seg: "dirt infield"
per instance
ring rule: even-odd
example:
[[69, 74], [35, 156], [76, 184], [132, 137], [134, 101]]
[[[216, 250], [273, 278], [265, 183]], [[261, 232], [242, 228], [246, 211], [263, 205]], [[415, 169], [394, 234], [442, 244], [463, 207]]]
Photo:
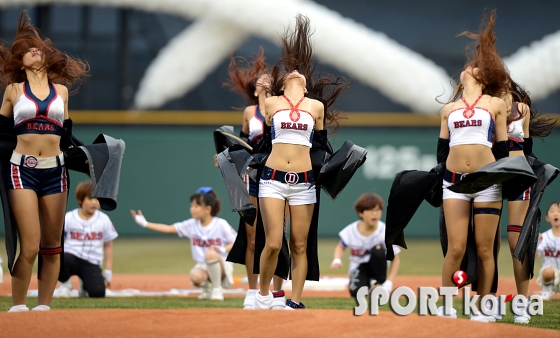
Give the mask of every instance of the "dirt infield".
[[379, 334], [389, 337], [401, 336], [406, 337], [448, 337], [452, 334], [468, 333], [472, 337], [502, 337], [519, 336], [558, 337], [558, 331], [522, 327], [517, 325], [476, 323], [465, 320], [453, 320], [435, 317], [422, 317], [415, 315], [400, 317], [386, 311], [377, 316], [366, 316], [356, 317], [348, 310], [258, 311], [246, 311], [237, 309], [143, 310], [61, 310], [44, 313], [0, 313], [0, 336], [5, 337], [183, 337], [356, 337], [373, 336]]
[[[469, 332], [471, 336], [484, 337], [531, 335], [542, 337], [558, 337], [558, 331], [531, 328], [506, 324], [490, 324], [474, 323], [467, 320], [452, 320], [430, 316], [421, 316], [415, 315], [400, 317], [388, 312], [383, 312], [378, 316], [365, 315], [357, 318], [348, 310], [262, 311], [244, 311], [240, 309], [133, 310], [113, 309], [109, 310], [55, 310], [44, 313], [0, 313], [0, 337], [129, 337], [207, 337], [211, 336], [228, 337], [294, 336], [298, 337], [333, 336], [362, 336], [374, 334], [398, 335], [420, 337], [449, 336], [451, 332], [464, 333]], [[113, 289], [131, 288], [144, 290], [161, 291], [177, 288], [190, 288], [190, 283], [187, 275], [114, 275]], [[395, 282], [394, 286], [406, 285], [415, 290], [420, 286], [440, 286], [439, 277], [399, 276]], [[332, 292], [304, 291], [304, 297], [348, 297], [347, 292]], [[501, 278], [499, 294], [515, 293], [515, 286], [512, 278]], [[5, 278], [5, 282], [0, 285], [0, 295], [5, 296], [11, 292], [9, 278]], [[530, 287], [530, 295], [540, 290], [533, 280]], [[37, 288], [36, 279], [32, 279], [31, 288]], [[239, 323], [251, 323], [250, 327]], [[235, 285], [239, 288], [245, 284]]]

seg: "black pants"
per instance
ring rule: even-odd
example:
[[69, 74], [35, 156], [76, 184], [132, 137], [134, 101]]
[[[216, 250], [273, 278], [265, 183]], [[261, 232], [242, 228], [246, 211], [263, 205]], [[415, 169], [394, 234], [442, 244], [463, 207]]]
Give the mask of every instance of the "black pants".
[[377, 286], [385, 282], [387, 271], [387, 264], [385, 251], [382, 246], [376, 246], [370, 250], [370, 258], [368, 262], [362, 263], [355, 269], [350, 272], [350, 277], [349, 290], [352, 297], [356, 298], [357, 293], [360, 288], [365, 286], [369, 289], [371, 280], [375, 278]]
[[64, 266], [61, 268], [58, 280], [61, 282], [67, 281], [71, 276], [76, 275], [82, 280], [84, 290], [88, 293], [89, 297], [105, 297], [105, 292], [106, 290], [105, 283], [100, 266], [91, 263], [68, 253], [64, 253]]

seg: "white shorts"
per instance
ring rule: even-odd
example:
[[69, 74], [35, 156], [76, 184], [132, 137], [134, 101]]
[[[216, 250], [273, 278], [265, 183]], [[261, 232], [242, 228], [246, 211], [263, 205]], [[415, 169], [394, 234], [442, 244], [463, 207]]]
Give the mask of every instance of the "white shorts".
[[[225, 276], [222, 280], [222, 285], [220, 285], [224, 288], [230, 288], [228, 287], [234, 284], [233, 273], [233, 263], [224, 261], [223, 260], [225, 272]], [[207, 272], [208, 272], [208, 267], [207, 263], [197, 263], [191, 270], [191, 274], [194, 269], [201, 269]]]
[[299, 205], [316, 204], [316, 190], [314, 185], [310, 189], [311, 183], [301, 183], [293, 184], [283, 183], [273, 180], [265, 180], [261, 179], [259, 183], [259, 198], [275, 198], [288, 201], [288, 205]]
[[[554, 280], [552, 288], [552, 291], [556, 293], [560, 293], [560, 270], [553, 267], [554, 271]], [[542, 276], [543, 272], [546, 268], [551, 267], [549, 264], [548, 266], [544, 266], [540, 269], [539, 274], [537, 280], [537, 284], [542, 287]]]
[[474, 202], [490, 202], [501, 201], [502, 197], [501, 184], [495, 184], [483, 190], [476, 193], [471, 194], [467, 194], [457, 193], [446, 188], [454, 184], [443, 180], [443, 195], [442, 199], [457, 199], [469, 201], [474, 200]]

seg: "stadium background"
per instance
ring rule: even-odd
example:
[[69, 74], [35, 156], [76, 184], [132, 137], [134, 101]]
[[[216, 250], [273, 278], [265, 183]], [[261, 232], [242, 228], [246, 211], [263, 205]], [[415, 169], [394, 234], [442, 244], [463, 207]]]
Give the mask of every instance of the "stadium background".
[[[133, 111], [133, 98], [145, 70], [161, 49], [177, 34], [193, 22], [177, 16], [110, 7], [57, 5], [28, 7], [33, 22], [62, 49], [89, 62], [92, 76], [70, 100], [70, 113], [76, 124], [75, 135], [85, 142], [92, 142], [100, 132], [125, 140], [127, 147], [123, 166], [117, 211], [108, 213], [122, 236], [154, 236], [133, 223], [129, 215], [129, 209], [142, 209], [149, 220], [168, 224], [188, 218], [189, 196], [200, 186], [214, 186], [223, 202], [222, 216], [236, 227], [238, 216], [230, 211], [224, 184], [219, 172], [212, 164], [213, 146], [212, 131], [223, 124], [235, 125], [238, 132], [242, 114], [232, 108], [246, 105], [240, 98], [222, 87], [222, 83], [227, 77], [227, 60], [223, 61], [200, 85], [182, 97], [171, 101], [154, 111]], [[525, 1], [475, 1], [469, 2], [436, 0], [427, 7], [420, 2], [398, 1], [387, 3], [365, 3], [361, 1], [328, 1], [317, 2], [372, 29], [383, 32], [401, 44], [432, 60], [456, 78], [464, 62], [466, 38], [454, 38], [463, 30], [477, 30], [483, 9], [498, 8], [497, 47], [502, 55], [507, 56], [520, 48], [559, 30], [557, 15], [560, 11], [560, 2], [543, 1], [531, 6]], [[330, 141], [337, 150], [346, 138], [369, 150], [368, 159], [335, 202], [322, 194], [320, 236], [330, 237], [356, 218], [353, 208], [354, 201], [362, 192], [375, 191], [387, 199], [394, 174], [403, 169], [428, 170], [435, 165], [435, 148], [439, 124], [435, 113], [420, 115], [403, 105], [394, 102], [373, 88], [356, 80], [337, 102], [337, 109], [348, 113], [348, 119]], [[421, 206], [406, 232], [408, 237], [438, 237], [437, 210], [425, 204]], [[0, 38], [9, 42], [13, 39], [19, 13], [23, 7], [0, 7]], [[234, 50], [236, 55], [248, 56], [264, 45], [269, 60], [274, 62], [279, 54], [279, 48], [270, 41], [252, 37]], [[558, 128], [545, 142], [535, 141], [535, 152], [543, 161], [558, 165]], [[560, 92], [556, 91], [535, 103], [539, 111], [554, 114], [560, 113]], [[558, 182], [554, 182], [543, 198], [543, 207], [559, 197], [557, 190]], [[329, 65], [320, 65], [318, 70], [352, 77]], [[87, 176], [71, 172], [72, 187]], [[76, 207], [72, 191], [68, 209]]]

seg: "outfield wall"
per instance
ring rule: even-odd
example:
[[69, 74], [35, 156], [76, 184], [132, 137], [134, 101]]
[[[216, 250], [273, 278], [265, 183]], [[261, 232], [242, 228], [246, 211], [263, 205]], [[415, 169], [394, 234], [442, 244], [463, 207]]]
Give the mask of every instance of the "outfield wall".
[[[92, 142], [100, 132], [126, 141], [126, 150], [122, 172], [117, 210], [108, 213], [121, 236], [155, 235], [150, 231], [139, 227], [132, 221], [129, 210], [140, 208], [149, 221], [169, 224], [189, 218], [189, 197], [199, 186], [213, 186], [223, 201], [223, 209], [220, 215], [237, 228], [238, 218], [231, 210], [223, 180], [219, 171], [213, 164], [214, 147], [212, 133], [219, 125], [191, 125], [184, 123], [175, 125], [122, 122], [118, 124], [84, 124], [83, 116], [75, 118], [74, 134], [84, 142]], [[395, 173], [407, 169], [430, 170], [436, 163], [436, 146], [439, 130], [437, 122], [431, 119], [421, 127], [397, 126], [391, 125], [390, 119], [380, 127], [366, 121], [360, 122], [368, 127], [351, 126], [346, 122], [330, 140], [336, 151], [347, 139], [369, 150], [367, 160], [336, 200], [332, 201], [326, 194], [322, 193], [319, 236], [336, 236], [344, 226], [357, 219], [352, 205], [362, 192], [375, 192], [387, 199]], [[438, 211], [424, 202], [404, 233], [410, 237], [438, 237]], [[534, 146], [535, 153], [544, 161], [560, 167], [558, 147], [560, 143], [560, 131], [557, 127], [555, 132], [546, 139], [546, 144], [537, 140]], [[559, 182], [555, 181], [548, 189], [541, 205], [546, 206], [555, 199], [560, 199]], [[73, 198], [74, 188], [79, 181], [89, 178], [85, 175], [71, 171], [71, 198], [69, 202], [69, 210], [78, 206]], [[503, 233], [505, 236], [505, 222], [502, 222]], [[163, 116], [159, 123], [166, 122]], [[2, 227], [0, 235], [5, 234]]]

